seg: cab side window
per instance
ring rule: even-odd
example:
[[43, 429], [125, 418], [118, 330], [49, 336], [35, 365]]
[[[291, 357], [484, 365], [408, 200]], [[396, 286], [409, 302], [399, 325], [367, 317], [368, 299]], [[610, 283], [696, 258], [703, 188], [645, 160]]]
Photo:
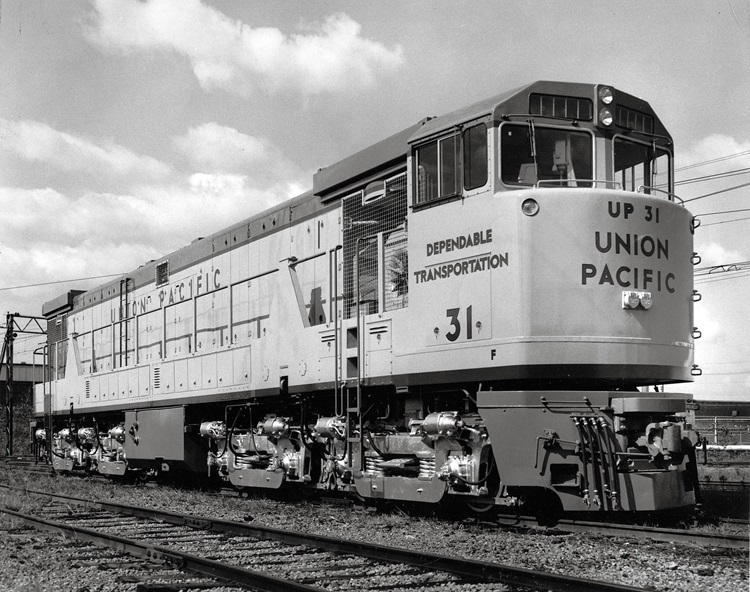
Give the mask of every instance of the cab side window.
[[447, 196], [454, 195], [459, 191], [458, 182], [458, 169], [457, 165], [459, 157], [458, 152], [458, 140], [456, 135], [439, 141], [440, 163], [440, 192], [441, 196]]
[[462, 187], [467, 190], [475, 189], [486, 184], [488, 172], [487, 126], [483, 123], [463, 129], [461, 133], [456, 133], [427, 143], [415, 149], [416, 193], [416, 204], [423, 204], [432, 201], [459, 195]]
[[420, 204], [456, 194], [455, 176], [456, 144], [455, 135], [443, 139], [431, 142], [422, 146], [416, 150], [417, 172], [417, 198], [416, 203]]
[[487, 183], [488, 170], [487, 127], [484, 123], [470, 127], [464, 130], [463, 135], [464, 157], [464, 169], [463, 173], [464, 183], [464, 188], [468, 190], [479, 188]]

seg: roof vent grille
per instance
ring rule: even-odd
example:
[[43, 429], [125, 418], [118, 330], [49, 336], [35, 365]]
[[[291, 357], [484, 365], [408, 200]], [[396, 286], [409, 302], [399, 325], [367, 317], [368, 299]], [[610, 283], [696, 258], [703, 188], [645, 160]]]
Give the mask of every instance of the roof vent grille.
[[165, 261], [156, 265], [156, 286], [158, 287], [167, 284], [169, 281], [169, 261]]

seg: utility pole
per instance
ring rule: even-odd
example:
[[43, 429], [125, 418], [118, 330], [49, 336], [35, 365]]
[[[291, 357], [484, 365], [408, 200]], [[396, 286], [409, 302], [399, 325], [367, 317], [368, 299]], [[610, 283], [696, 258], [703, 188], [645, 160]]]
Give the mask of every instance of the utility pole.
[[2, 351], [0, 354], [0, 368], [5, 367], [6, 371], [5, 389], [3, 391], [3, 405], [5, 409], [6, 419], [5, 431], [6, 435], [6, 456], [12, 456], [13, 412], [13, 343], [17, 334], [12, 331], [13, 321], [13, 315], [9, 312], [7, 316], [8, 324], [8, 328], [3, 343]]
[[7, 313], [6, 320], [6, 331], [0, 355], [0, 372], [4, 366], [6, 370], [6, 385], [2, 393], [3, 405], [5, 409], [6, 421], [5, 431], [6, 437], [6, 456], [11, 456], [13, 452], [13, 369], [14, 362], [13, 349], [14, 341], [19, 333], [46, 335], [46, 330], [42, 326], [43, 318], [19, 315], [18, 313]]

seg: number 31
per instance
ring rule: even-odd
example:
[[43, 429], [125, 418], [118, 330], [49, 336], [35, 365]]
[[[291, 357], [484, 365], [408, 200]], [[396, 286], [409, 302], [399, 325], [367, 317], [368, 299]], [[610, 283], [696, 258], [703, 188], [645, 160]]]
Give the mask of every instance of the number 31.
[[[459, 320], [460, 308], [454, 308], [446, 310], [446, 316], [450, 319], [453, 330], [449, 333], [446, 334], [446, 338], [451, 342], [457, 341], [461, 333], [461, 324]], [[468, 306], [466, 310], [466, 339], [468, 340], [472, 339], [472, 306]]]

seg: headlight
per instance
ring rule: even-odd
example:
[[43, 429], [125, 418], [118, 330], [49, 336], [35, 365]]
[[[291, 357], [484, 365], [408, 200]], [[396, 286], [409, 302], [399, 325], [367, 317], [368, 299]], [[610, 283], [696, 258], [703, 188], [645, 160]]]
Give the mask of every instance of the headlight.
[[653, 302], [651, 292], [622, 291], [622, 309], [634, 309], [641, 308], [648, 311], [652, 306]]
[[640, 302], [639, 296], [637, 292], [631, 291], [622, 291], [622, 305], [624, 309], [633, 309], [637, 308]]
[[608, 105], [612, 103], [614, 99], [614, 95], [612, 89], [608, 87], [601, 87], [599, 91], [599, 97], [602, 103]]
[[538, 213], [540, 208], [538, 203], [532, 198], [528, 198], [522, 202], [522, 210], [525, 215], [529, 216], [533, 216]]
[[605, 108], [600, 110], [599, 115], [599, 122], [601, 125], [608, 126], [612, 125], [614, 119], [611, 111]]

